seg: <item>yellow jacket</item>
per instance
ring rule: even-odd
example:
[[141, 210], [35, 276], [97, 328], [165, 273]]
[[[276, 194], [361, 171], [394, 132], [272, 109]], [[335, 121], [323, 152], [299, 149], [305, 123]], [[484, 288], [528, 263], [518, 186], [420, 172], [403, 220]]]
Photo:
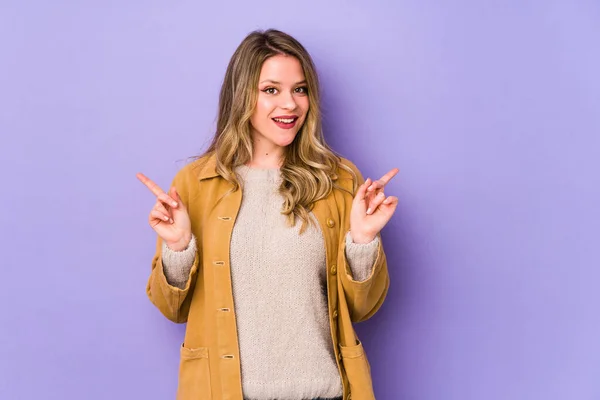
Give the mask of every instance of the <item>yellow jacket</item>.
[[[230, 240], [234, 223], [241, 204], [241, 190], [225, 195], [232, 186], [216, 172], [216, 157], [210, 154], [188, 164], [176, 174], [173, 183], [187, 208], [192, 222], [192, 230], [198, 241], [198, 251], [186, 287], [182, 289], [169, 285], [163, 272], [160, 237], [157, 246], [147, 287], [147, 294], [151, 301], [169, 320], [179, 323], [187, 323], [184, 342], [180, 348], [181, 354], [177, 400], [243, 400], [236, 324], [229, 263]], [[374, 400], [369, 363], [361, 343], [351, 324], [369, 319], [382, 305], [389, 287], [389, 278], [386, 259], [381, 242], [371, 275], [363, 282], [354, 281], [346, 258], [344, 237], [349, 228], [349, 218], [353, 196], [336, 188], [326, 198], [315, 203], [313, 211], [325, 238], [326, 262], [329, 272], [327, 282], [328, 306], [332, 338], [343, 387], [344, 400]], [[352, 192], [352, 177], [346, 170], [339, 169], [336, 183]], [[363, 179], [357, 168], [348, 159], [341, 161], [353, 169], [362, 185]]]

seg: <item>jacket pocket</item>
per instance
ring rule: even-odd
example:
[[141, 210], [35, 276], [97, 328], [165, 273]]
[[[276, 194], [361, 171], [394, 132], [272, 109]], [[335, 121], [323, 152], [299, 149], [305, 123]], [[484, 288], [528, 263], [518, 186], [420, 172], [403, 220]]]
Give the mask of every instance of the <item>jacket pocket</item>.
[[373, 392], [370, 366], [365, 353], [361, 342], [357, 339], [357, 344], [353, 346], [344, 346], [340, 345], [340, 350], [342, 357], [343, 365], [349, 382], [351, 398], [353, 400], [375, 400], [374, 391]]
[[189, 348], [182, 344], [180, 351], [180, 358], [179, 377], [177, 395], [177, 400], [211, 400], [212, 396], [211, 392], [209, 359], [208, 348], [204, 347], [193, 348]]

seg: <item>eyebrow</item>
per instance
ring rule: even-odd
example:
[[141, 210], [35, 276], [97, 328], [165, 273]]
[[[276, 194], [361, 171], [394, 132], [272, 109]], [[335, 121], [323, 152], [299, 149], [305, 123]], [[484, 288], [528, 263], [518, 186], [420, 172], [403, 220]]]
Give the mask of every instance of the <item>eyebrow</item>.
[[[266, 83], [269, 82], [273, 84], [279, 85], [281, 84], [280, 82], [268, 79], [267, 80], [261, 81], [260, 84]], [[306, 80], [301, 81], [294, 84], [296, 85], [303, 84], [307, 83]]]

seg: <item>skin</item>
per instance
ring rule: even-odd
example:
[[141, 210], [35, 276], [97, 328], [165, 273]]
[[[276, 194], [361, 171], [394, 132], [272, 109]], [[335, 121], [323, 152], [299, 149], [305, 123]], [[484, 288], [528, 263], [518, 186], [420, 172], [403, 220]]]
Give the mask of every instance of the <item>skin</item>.
[[359, 187], [354, 198], [350, 216], [350, 232], [353, 242], [358, 243], [370, 243], [391, 218], [397, 208], [398, 200], [396, 196], [385, 196], [384, 189], [386, 185], [399, 171], [396, 167], [374, 182], [369, 178]]
[[[251, 119], [251, 131], [253, 142], [253, 158], [247, 165], [256, 168], [280, 168], [284, 148], [292, 143], [305, 120], [309, 109], [308, 93], [304, 84], [305, 78], [300, 62], [293, 56], [276, 55], [263, 62], [259, 79], [259, 91], [256, 108]], [[369, 178], [359, 187], [353, 201], [350, 218], [350, 234], [355, 243], [370, 243], [391, 218], [397, 208], [398, 198], [394, 196], [386, 196], [384, 192], [385, 187], [398, 172], [398, 168], [394, 168], [374, 182]], [[142, 173], [137, 173], [137, 177], [157, 198], [148, 218], [149, 224], [170, 248], [175, 251], [181, 251], [186, 249], [191, 239], [191, 223], [188, 212], [177, 192], [176, 187], [171, 187], [167, 193]], [[293, 129], [282, 129], [273, 122], [272, 118], [286, 115], [296, 115], [298, 119]]]
[[[309, 100], [302, 67], [297, 58], [291, 56], [277, 55], [267, 59], [263, 64], [259, 79], [259, 89], [256, 107], [250, 121], [252, 127], [251, 131], [253, 142], [253, 156], [249, 166], [263, 168], [280, 168], [284, 147], [292, 143], [305, 120], [309, 109]], [[284, 129], [277, 126], [272, 118], [291, 115], [299, 116], [293, 129]]]
[[166, 244], [171, 249], [175, 251], [181, 251], [186, 249], [192, 237], [191, 227], [191, 223], [188, 212], [180, 197], [175, 187], [171, 187], [168, 193], [164, 192], [157, 184], [143, 174], [139, 172], [136, 176], [156, 197], [156, 201], [150, 212], [148, 219], [150, 225]]

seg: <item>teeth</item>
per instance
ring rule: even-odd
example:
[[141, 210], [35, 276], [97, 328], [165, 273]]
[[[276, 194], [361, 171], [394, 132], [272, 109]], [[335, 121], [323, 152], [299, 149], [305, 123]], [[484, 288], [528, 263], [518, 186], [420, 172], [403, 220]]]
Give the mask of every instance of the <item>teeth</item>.
[[285, 123], [291, 123], [295, 120], [293, 118], [291, 119], [286, 119], [274, 118], [275, 121]]

